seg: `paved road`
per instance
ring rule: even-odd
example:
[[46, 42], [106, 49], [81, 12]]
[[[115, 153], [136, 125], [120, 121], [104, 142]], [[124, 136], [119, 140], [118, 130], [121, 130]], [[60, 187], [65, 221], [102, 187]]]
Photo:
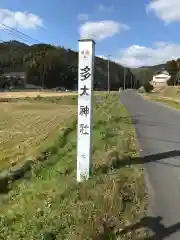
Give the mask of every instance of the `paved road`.
[[[149, 215], [148, 219], [152, 220], [150, 226], [156, 233], [154, 238], [147, 238], [150, 239], [155, 239], [159, 240], [163, 239], [176, 240], [180, 240], [180, 111], [168, 108], [162, 105], [145, 100], [135, 92], [131, 91], [126, 91], [121, 94], [121, 101], [125, 106], [128, 109], [137, 132], [138, 139], [141, 150], [141, 155], [145, 164], [146, 174], [146, 182], [148, 181], [149, 192], [150, 194]], [[162, 217], [161, 225], [158, 221], [157, 217]]]

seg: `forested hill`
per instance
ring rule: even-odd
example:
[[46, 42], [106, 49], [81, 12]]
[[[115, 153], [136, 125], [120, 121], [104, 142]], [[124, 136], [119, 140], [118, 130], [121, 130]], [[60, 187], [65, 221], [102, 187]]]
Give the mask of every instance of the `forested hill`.
[[[48, 88], [54, 88], [58, 86], [63, 86], [71, 90], [77, 84], [78, 68], [78, 53], [70, 49], [66, 49], [62, 47], [56, 47], [52, 45], [44, 44], [36, 44], [31, 46], [15, 41], [11, 41], [9, 42], [4, 42], [0, 44], [0, 67], [1, 73], [18, 72], [25, 72], [26, 76], [26, 83], [31, 84], [38, 86], [42, 86]], [[110, 81], [112, 90], [117, 90], [121, 86], [123, 86], [124, 78], [124, 72], [126, 73], [126, 87], [135, 86], [135, 82], [132, 73], [127, 67], [124, 71], [124, 67], [114, 62], [110, 62]], [[95, 88], [107, 89], [108, 65], [108, 61], [101, 58], [97, 57], [95, 59], [95, 75], [94, 84]], [[1, 75], [0, 82], [1, 83], [4, 76]], [[5, 86], [4, 81], [3, 79], [3, 86]], [[2, 84], [0, 84], [1, 89], [2, 88]]]

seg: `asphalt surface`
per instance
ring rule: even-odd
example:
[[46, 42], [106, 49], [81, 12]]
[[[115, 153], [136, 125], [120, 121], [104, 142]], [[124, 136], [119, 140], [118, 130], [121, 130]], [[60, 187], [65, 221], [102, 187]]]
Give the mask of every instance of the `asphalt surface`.
[[[163, 239], [176, 240], [180, 240], [180, 111], [175, 110], [153, 102], [145, 100], [135, 92], [130, 90], [131, 91], [124, 91], [121, 95], [121, 101], [130, 113], [134, 125], [136, 129], [138, 141], [141, 149], [141, 157], [144, 163], [146, 175], [145, 180], [148, 186], [149, 196], [149, 213], [147, 218], [142, 220], [147, 227], [152, 229], [154, 233], [153, 238], [146, 238], [149, 239], [155, 239], [159, 240]], [[138, 160], [137, 162], [132, 163], [134, 164], [138, 164]]]

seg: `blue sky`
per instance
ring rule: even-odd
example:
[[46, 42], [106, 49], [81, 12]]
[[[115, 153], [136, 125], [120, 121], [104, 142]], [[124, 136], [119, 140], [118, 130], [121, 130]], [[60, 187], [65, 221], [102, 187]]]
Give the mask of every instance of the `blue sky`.
[[[19, 35], [13, 36], [2, 31], [4, 24], [17, 29], [42, 42], [44, 42], [62, 46], [76, 50], [78, 50], [78, 40], [82, 37], [92, 37], [96, 42], [96, 54], [105, 58], [108, 54], [112, 54], [112, 60], [127, 66], [135, 67], [143, 65], [151, 65], [161, 63], [171, 59], [180, 57], [180, 38], [179, 34], [180, 20], [180, 0], [95, 0], [88, 1], [80, 0], [54, 0], [50, 1], [34, 0], [1, 0], [0, 5], [0, 40], [18, 39]], [[30, 43], [35, 43], [31, 39]]]

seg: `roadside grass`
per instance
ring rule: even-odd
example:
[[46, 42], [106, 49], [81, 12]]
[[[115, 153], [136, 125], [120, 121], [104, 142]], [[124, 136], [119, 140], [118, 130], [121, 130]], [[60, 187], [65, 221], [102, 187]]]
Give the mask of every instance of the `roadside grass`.
[[[135, 133], [132, 127], [130, 118], [126, 110], [119, 102], [119, 96], [114, 94], [104, 98], [104, 103], [97, 105], [94, 109], [93, 142], [93, 169], [91, 178], [87, 181], [78, 184], [76, 181], [76, 119], [72, 119], [67, 126], [62, 134], [58, 135], [53, 144], [45, 149], [46, 153], [50, 153], [49, 156], [41, 167], [34, 165], [31, 178], [22, 180], [14, 186], [8, 195], [1, 196], [0, 215], [0, 237], [7, 240], [32, 239], [42, 239], [46, 240], [59, 239], [85, 240], [128, 239], [136, 239], [144, 234], [143, 230], [129, 233], [120, 237], [119, 231], [129, 224], [132, 224], [144, 216], [145, 210], [145, 197], [144, 174], [143, 168], [138, 165], [131, 165], [130, 160], [138, 155], [138, 151], [135, 138]], [[127, 163], [121, 165], [126, 159]]]
[[162, 93], [162, 96], [176, 98], [180, 98], [180, 86], [171, 86], [167, 87]]
[[180, 99], [179, 101], [174, 99], [168, 99], [158, 96], [149, 96], [151, 95], [147, 96], [153, 101], [163, 103], [168, 106], [173, 108], [180, 109]]
[[168, 86], [163, 89], [157, 88], [158, 90], [157, 92], [153, 92], [147, 93], [148, 96], [159, 97], [163, 97], [169, 99], [167, 98], [171, 99], [175, 99], [180, 100], [180, 86]]

